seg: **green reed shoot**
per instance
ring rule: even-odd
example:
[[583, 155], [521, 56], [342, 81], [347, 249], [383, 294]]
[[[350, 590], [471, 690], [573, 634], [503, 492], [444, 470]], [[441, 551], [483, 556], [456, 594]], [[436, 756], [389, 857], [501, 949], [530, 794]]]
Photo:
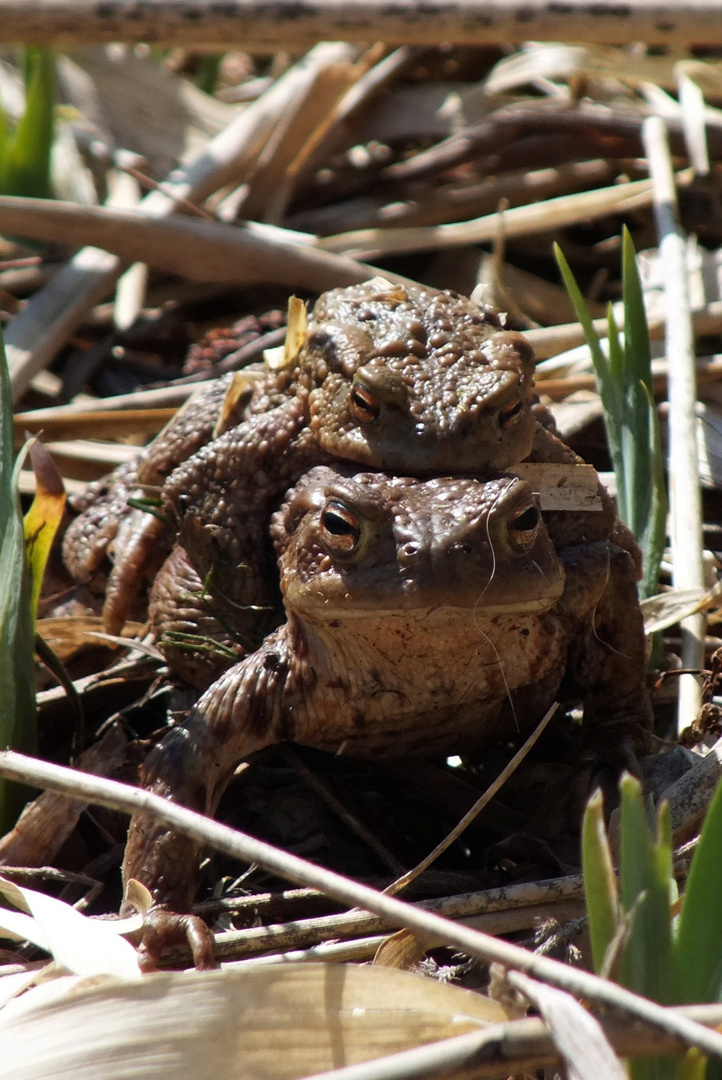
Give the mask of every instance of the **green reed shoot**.
[[[0, 334], [0, 747], [33, 752], [36, 742], [34, 632], [34, 619], [31, 606], [31, 577], [26, 557], [22, 517], [18, 488], [19, 460], [13, 465], [13, 419], [10, 380], [3, 342]], [[0, 781], [0, 832], [5, 832], [12, 824], [13, 809], [8, 798], [7, 783]]]
[[24, 114], [14, 128], [0, 104], [0, 194], [43, 198], [51, 196], [50, 168], [54, 129], [55, 83], [55, 60], [51, 50], [27, 46], [24, 50], [24, 70], [26, 105]]
[[555, 255], [564, 283], [584, 332], [591, 353], [602, 403], [610, 453], [617, 483], [617, 502], [620, 516], [633, 532], [643, 552], [644, 575], [639, 587], [642, 598], [655, 594], [666, 536], [667, 501], [658, 420], [653, 401], [649, 336], [633, 242], [625, 226], [622, 239], [622, 294], [624, 314], [624, 337], [619, 335], [612, 309], [609, 304], [607, 352], [603, 347], [590, 313], [570, 268], [559, 246], [555, 245]]
[[[719, 868], [719, 852], [722, 846], [722, 785], [716, 791], [693, 857], [680, 910], [672, 860], [672, 836], [668, 806], [663, 804], [652, 821], [638, 781], [626, 775], [621, 782], [620, 875], [617, 883], [603, 819], [601, 793], [594, 793], [586, 808], [582, 834], [582, 861], [594, 970], [657, 1002], [668, 1005], [721, 1002], [722, 998], [722, 875]], [[634, 1060], [631, 1065], [631, 1080], [718, 1080], [722, 1075], [722, 1061], [706, 1061], [697, 1051], [690, 1051], [685, 1056]]]

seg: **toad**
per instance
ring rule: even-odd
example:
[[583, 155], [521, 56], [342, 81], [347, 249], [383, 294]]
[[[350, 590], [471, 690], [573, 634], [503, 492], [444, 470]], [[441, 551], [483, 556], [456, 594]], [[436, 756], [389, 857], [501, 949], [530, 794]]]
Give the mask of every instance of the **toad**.
[[[119, 512], [119, 500], [127, 501], [130, 476], [126, 467], [120, 491], [114, 482], [98, 485], [84, 511], [68, 529], [64, 541], [64, 560], [75, 580], [88, 581], [102, 564], [109, 545], [115, 548], [104, 613], [107, 630], [118, 633], [144, 570], [154, 574], [163, 542], [176, 528], [209, 592], [236, 606], [236, 610], [268, 607], [269, 599], [251, 546], [267, 526], [273, 501], [309, 467], [339, 459], [416, 476], [470, 472], [492, 474], [528, 456], [534, 436], [533, 351], [521, 334], [506, 330], [499, 315], [459, 295], [412, 284], [398, 285], [377, 277], [362, 284], [327, 292], [316, 302], [298, 356], [280, 370], [268, 371], [230, 403], [225, 399], [230, 380], [221, 380], [192, 404], [151, 445], [138, 462], [135, 495], [161, 493], [163, 514], [173, 527], [141, 511]], [[247, 637], [259, 643], [265, 628], [251, 618]]]
[[[327, 467], [312, 468], [296, 485], [272, 519], [271, 532], [279, 565], [286, 620], [253, 654], [231, 667], [202, 695], [183, 726], [171, 729], [146, 759], [142, 784], [163, 796], [211, 815], [238, 762], [267, 745], [287, 739], [329, 751], [372, 758], [482, 750], [500, 735], [526, 731], [540, 719], [561, 688], [584, 702], [584, 729], [595, 752], [620, 767], [645, 743], [650, 714], [645, 688], [645, 649], [634, 562], [629, 553], [607, 540], [555, 551], [531, 488], [517, 477], [413, 479]], [[189, 912], [194, 893], [198, 848], [160, 823], [136, 816], [131, 825], [124, 866], [125, 879], [138, 878], [153, 891], [161, 932], [151, 929], [146, 962], [154, 963], [164, 936], [163, 911]], [[211, 962], [201, 924], [195, 924], [198, 963]]]

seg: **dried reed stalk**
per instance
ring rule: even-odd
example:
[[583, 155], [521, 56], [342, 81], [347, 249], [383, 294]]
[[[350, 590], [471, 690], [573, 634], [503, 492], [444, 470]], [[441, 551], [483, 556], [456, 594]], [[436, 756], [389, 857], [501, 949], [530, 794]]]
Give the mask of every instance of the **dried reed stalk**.
[[465, 44], [518, 43], [528, 40], [583, 41], [618, 43], [678, 44], [683, 41], [717, 44], [722, 42], [722, 27], [717, 0], [642, 0], [620, 5], [617, 0], [568, 0], [562, 5], [543, 0], [442, 0], [423, 6], [409, 0], [307, 0], [301, 5], [292, 0], [225, 0], [222, 6], [210, 0], [148, 0], [140, 6], [133, 0], [106, 0], [100, 5], [91, 0], [0, 0], [0, 40], [6, 42], [51, 43], [60, 47], [90, 42], [159, 42], [196, 47], [201, 44], [227, 48], [233, 43], [245, 49], [282, 47], [300, 49], [321, 40], [336, 39], [434, 45], [440, 42], [461, 42]]

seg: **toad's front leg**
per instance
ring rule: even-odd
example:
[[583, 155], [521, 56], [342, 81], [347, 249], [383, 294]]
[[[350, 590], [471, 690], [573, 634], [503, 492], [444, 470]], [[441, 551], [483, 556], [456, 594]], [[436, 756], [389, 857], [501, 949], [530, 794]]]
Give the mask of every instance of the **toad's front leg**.
[[[269, 638], [262, 649], [226, 672], [200, 699], [183, 726], [172, 728], [144, 761], [142, 786], [155, 794], [201, 813], [213, 815], [237, 764], [256, 751], [275, 741], [274, 728], [286, 671], [284, 640], [280, 631]], [[198, 843], [177, 833], [167, 823], [136, 814], [131, 821], [123, 868], [124, 882], [136, 878], [150, 890], [154, 904], [148, 918], [141, 945], [142, 965], [149, 970], [156, 967], [163, 947], [180, 939], [189, 940], [197, 967], [213, 966], [212, 938], [202, 921], [191, 915], [200, 850]]]

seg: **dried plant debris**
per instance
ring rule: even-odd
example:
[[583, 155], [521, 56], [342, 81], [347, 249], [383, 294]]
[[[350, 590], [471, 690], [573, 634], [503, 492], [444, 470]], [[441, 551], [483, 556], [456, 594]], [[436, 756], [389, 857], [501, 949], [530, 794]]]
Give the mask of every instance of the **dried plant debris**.
[[[616, 491], [591, 353], [554, 261], [553, 243], [564, 252], [611, 367], [624, 347], [623, 229], [635, 247], [651, 346], [650, 393], [665, 452], [675, 439], [680, 305], [670, 305], [670, 288], [686, 294], [685, 330], [692, 350], [686, 406], [701, 485], [701, 580], [683, 588], [670, 543], [663, 554], [658, 596], [645, 600], [656, 745], [640, 768], [656, 798], [668, 798], [675, 845], [694, 844], [720, 774], [720, 575], [722, 552], [722, 62], [717, 50], [534, 42], [517, 47], [360, 44], [333, 40], [300, 53], [92, 47], [53, 57], [56, 100], [49, 175], [53, 199], [0, 187], [0, 311], [10, 376], [2, 447], [12, 458], [31, 432], [48, 446], [72, 503], [51, 546], [38, 614], [37, 713], [40, 756], [131, 784], [170, 722], [183, 723], [198, 694], [173, 674], [150, 626], [147, 591], [166, 552], [162, 521], [137, 559], [143, 580], [122, 633], [102, 626], [102, 602], [126, 543], [112, 516], [132, 498], [136, 519], [158, 523], [165, 511], [162, 475], [138, 490], [136, 457], [189, 401], [218, 399], [212, 422], [186, 430], [188, 453], [231, 430], [271, 370], [282, 381], [308, 338], [307, 312], [320, 293], [377, 278], [400, 297], [409, 282], [456, 291], [501, 314], [494, 332], [522, 334], [535, 351], [540, 414], [591, 467], [535, 458], [514, 469], [540, 496], [544, 514], [601, 513], [607, 505], [593, 469]], [[211, 852], [203, 865], [196, 909], [212, 927], [223, 964], [239, 965], [222, 987], [207, 975], [182, 985], [171, 973], [137, 981], [134, 952], [84, 940], [83, 916], [63, 914], [64, 899], [98, 914], [118, 911], [126, 818], [76, 797], [39, 794], [0, 842], [0, 865], [67, 874], [36, 887], [53, 894], [41, 916], [28, 881], [12, 873], [5, 895], [20, 908], [3, 926], [0, 1026], [11, 1061], [40, 1019], [50, 1033], [102, 1021], [109, 1039], [90, 1048], [84, 1075], [110, 1076], [119, 1053], [113, 1014], [131, 1055], [143, 1043], [150, 998], [167, 993], [167, 1009], [218, 1010], [218, 994], [237, 1006], [262, 990], [293, 1045], [306, 1047], [294, 1062], [253, 1042], [257, 1075], [303, 1076], [478, 1030], [513, 1023], [514, 1009], [425, 976], [497, 993], [495, 973], [444, 944], [288, 884], [268, 871]], [[578, 715], [561, 710], [538, 743], [458, 837], [454, 831], [524, 743], [521, 731], [493, 744], [484, 756], [367, 763], [306, 748], [268, 747], [241, 766], [218, 815], [242, 831], [382, 890], [443, 848], [401, 895], [423, 907], [566, 960], [577, 949], [586, 957], [578, 825], [586, 792], [576, 788], [584, 746]], [[506, 1002], [530, 1001], [543, 1017], [533, 1046], [519, 1028], [518, 1071], [566, 1058], [568, 1075], [593, 1075], [584, 1051], [654, 1053], [652, 1041], [629, 1046], [611, 1021], [580, 1032], [581, 1051], [558, 1034], [582, 1023], [572, 1000], [521, 976], [498, 991]], [[663, 117], [678, 200], [679, 263], [671, 285], [667, 242], [655, 219], [646, 120]], [[99, 495], [95, 525], [103, 552], [81, 584], [68, 575], [59, 547], [69, 520]], [[0, 65], [0, 153], [38, 95], [9, 52]], [[206, 1076], [217, 1053], [236, 1060], [238, 1035], [221, 1046], [199, 1020], [168, 1050], [182, 1059], [190, 1042]], [[701, 635], [697, 698], [679, 687], [691, 618]], [[223, 646], [236, 658], [245, 647], [190, 620], [182, 646], [188, 651]], [[28, 462], [13, 477], [7, 461], [6, 503], [35, 491], [39, 483]], [[267, 1038], [265, 1015], [244, 1004], [237, 1032]], [[188, 585], [189, 607], [213, 591], [208, 579]], [[46, 1075], [62, 1068], [33, 1058], [21, 1076]], [[664, 465], [672, 499], [679, 498], [678, 461]], [[373, 392], [362, 385], [353, 408], [374, 411]], [[612, 810], [615, 783], [602, 769], [596, 776]], [[176, 945], [163, 962], [188, 966], [188, 948]], [[309, 960], [344, 962], [343, 978], [330, 965], [296, 966]], [[682, 884], [689, 859], [682, 851], [674, 866]]]

